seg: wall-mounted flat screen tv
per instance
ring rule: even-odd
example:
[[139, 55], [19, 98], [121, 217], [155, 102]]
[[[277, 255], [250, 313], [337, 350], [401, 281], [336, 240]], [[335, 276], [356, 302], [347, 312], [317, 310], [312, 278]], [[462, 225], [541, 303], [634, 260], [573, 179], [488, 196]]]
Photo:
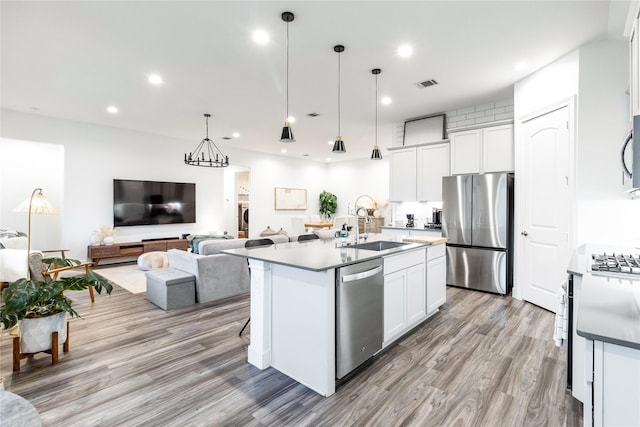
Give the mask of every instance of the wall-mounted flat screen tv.
[[184, 223], [196, 223], [196, 213], [195, 183], [182, 183], [113, 179], [113, 223], [115, 227], [124, 226]]

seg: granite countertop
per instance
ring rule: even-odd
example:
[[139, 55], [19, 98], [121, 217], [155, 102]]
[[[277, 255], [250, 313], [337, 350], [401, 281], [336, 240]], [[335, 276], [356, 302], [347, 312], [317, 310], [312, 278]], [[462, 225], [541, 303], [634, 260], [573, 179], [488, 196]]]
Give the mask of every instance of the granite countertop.
[[[410, 251], [422, 247], [430, 246], [430, 243], [408, 243], [400, 247], [379, 251], [359, 249], [351, 246], [337, 247], [338, 239], [319, 239], [307, 241], [283, 243], [262, 247], [229, 249], [221, 251], [228, 254], [315, 271], [323, 271], [380, 257]], [[383, 241], [402, 241], [394, 237], [382, 234], [370, 234], [366, 242]]]
[[634, 252], [634, 248], [626, 248], [590, 245], [582, 245], [575, 250], [568, 267], [568, 272], [582, 277], [582, 284], [577, 316], [577, 324], [576, 328], [578, 335], [593, 340], [607, 342], [627, 347], [640, 349], [640, 279], [633, 279], [614, 277], [608, 277], [595, 274], [591, 274], [588, 267], [593, 253], [628, 251]]

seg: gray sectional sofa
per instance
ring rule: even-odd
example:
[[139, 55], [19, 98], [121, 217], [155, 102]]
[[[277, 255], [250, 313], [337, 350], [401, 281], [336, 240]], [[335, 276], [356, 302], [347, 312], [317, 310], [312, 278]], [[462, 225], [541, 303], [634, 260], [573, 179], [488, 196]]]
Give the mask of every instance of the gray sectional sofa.
[[[168, 250], [169, 263], [170, 267], [189, 273], [195, 276], [196, 295], [197, 301], [201, 303], [213, 301], [249, 292], [250, 288], [250, 279], [247, 259], [221, 253], [222, 250], [244, 247], [246, 241], [251, 239], [242, 238], [240, 239], [220, 239], [204, 240], [199, 243], [199, 253], [197, 254], [177, 249]], [[298, 235], [274, 235], [263, 237], [272, 239], [276, 243], [283, 243], [297, 240]], [[318, 233], [320, 238], [333, 238], [333, 232]]]

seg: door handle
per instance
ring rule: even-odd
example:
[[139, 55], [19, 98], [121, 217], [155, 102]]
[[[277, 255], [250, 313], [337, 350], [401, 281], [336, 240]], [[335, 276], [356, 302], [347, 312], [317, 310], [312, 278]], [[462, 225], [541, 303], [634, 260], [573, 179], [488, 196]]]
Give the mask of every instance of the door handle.
[[521, 235], [526, 237], [527, 235], [528, 237], [528, 233], [527, 231], [523, 231], [522, 230]]

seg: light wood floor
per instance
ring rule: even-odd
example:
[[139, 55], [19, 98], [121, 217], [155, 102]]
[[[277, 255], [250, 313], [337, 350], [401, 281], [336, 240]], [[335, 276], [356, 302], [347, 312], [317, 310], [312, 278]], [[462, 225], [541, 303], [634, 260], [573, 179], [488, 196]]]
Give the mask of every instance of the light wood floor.
[[71, 320], [71, 352], [61, 355], [59, 365], [50, 366], [50, 357], [44, 353], [24, 362], [20, 373], [11, 373], [11, 340], [2, 331], [0, 375], [5, 377], [5, 388], [28, 399], [39, 410], [44, 426], [216, 426], [223, 425], [256, 426], [316, 425], [321, 426], [575, 426], [582, 425], [581, 406], [564, 392], [564, 349], [555, 348], [552, 338], [553, 314], [532, 305], [507, 297], [448, 287], [448, 302], [435, 317], [381, 356], [354, 378], [339, 387], [335, 395], [325, 399], [273, 369], [261, 371], [245, 362], [249, 335], [237, 336], [249, 313], [248, 296], [166, 312], [148, 302], [143, 294], [134, 295], [116, 286], [111, 296], [97, 295], [95, 305], [88, 302], [88, 292], [70, 292], [83, 319]]

